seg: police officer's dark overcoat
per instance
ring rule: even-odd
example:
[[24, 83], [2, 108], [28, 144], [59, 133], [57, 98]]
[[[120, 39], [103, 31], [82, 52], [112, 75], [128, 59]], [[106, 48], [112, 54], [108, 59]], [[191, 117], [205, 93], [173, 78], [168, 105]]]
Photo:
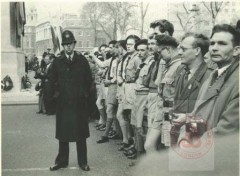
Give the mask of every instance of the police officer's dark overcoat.
[[89, 133], [87, 106], [90, 88], [92, 81], [90, 68], [88, 62], [85, 57], [75, 51], [72, 61], [68, 60], [64, 53], [60, 56], [54, 60], [52, 67], [52, 73], [50, 77], [50, 80], [55, 90], [55, 96], [57, 97], [56, 120], [56, 138], [61, 141], [69, 142], [73, 142], [81, 140], [83, 138], [88, 138], [90, 134]]

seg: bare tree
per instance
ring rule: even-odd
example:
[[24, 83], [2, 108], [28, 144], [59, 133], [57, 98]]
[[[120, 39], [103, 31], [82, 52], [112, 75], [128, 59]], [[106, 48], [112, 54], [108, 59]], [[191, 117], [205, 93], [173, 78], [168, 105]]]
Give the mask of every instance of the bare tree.
[[[182, 10], [179, 11], [178, 9], [175, 13], [175, 14], [177, 18], [178, 19], [181, 26], [183, 30], [183, 31], [187, 31], [187, 26], [189, 22], [189, 18], [188, 17], [190, 12], [189, 11], [186, 7], [186, 5], [184, 2], [181, 4]], [[178, 4], [177, 6], [179, 7]]]
[[[193, 28], [197, 26], [198, 26], [199, 29], [204, 23], [204, 22], [211, 21], [212, 25], [215, 25], [216, 19], [219, 13], [224, 7], [224, 3], [219, 1], [220, 2], [203, 2], [197, 3], [199, 13], [194, 12], [194, 9], [188, 9], [187, 6], [186, 2], [184, 2], [180, 4], [175, 4], [175, 7], [173, 11], [172, 9], [172, 13], [174, 13], [178, 20], [180, 25], [182, 28], [184, 32], [190, 31]], [[196, 7], [196, 3], [194, 3], [192, 7], [195, 5], [195, 9]]]
[[97, 28], [99, 28], [107, 35], [110, 40], [117, 39], [117, 35], [119, 31], [121, 36], [124, 36], [130, 26], [130, 21], [134, 16], [134, 11], [135, 3], [121, 2], [89, 2], [84, 5], [81, 15], [86, 16], [89, 20], [92, 26], [95, 30], [95, 34], [97, 34]]
[[81, 15], [83, 19], [87, 19], [84, 24], [84, 25], [88, 25], [89, 21], [94, 31], [94, 46], [96, 46], [98, 32], [98, 28], [101, 28], [106, 35], [110, 40], [112, 39], [112, 35], [111, 35], [109, 30], [107, 28], [102, 21], [103, 21], [104, 13], [104, 11], [101, 6], [102, 6], [102, 3], [96, 2], [87, 2], [80, 11]]
[[144, 27], [144, 20], [148, 10], [149, 4], [148, 2], [144, 8], [144, 6], [143, 2], [140, 2], [140, 6], [141, 16], [141, 26], [140, 33], [141, 39], [143, 37]]
[[107, 7], [110, 11], [110, 16], [112, 17], [113, 21], [113, 38], [116, 39], [117, 39], [117, 32], [119, 32], [121, 36], [125, 36], [126, 33], [130, 25], [130, 21], [133, 16], [134, 12], [134, 7], [135, 9], [136, 5], [135, 3], [121, 2], [107, 2], [106, 5]]
[[223, 3], [223, 1], [219, 1], [221, 2], [202, 2], [203, 5], [207, 10], [209, 12], [211, 16], [211, 20], [213, 25], [215, 25], [216, 20], [217, 16], [222, 9], [224, 8]]

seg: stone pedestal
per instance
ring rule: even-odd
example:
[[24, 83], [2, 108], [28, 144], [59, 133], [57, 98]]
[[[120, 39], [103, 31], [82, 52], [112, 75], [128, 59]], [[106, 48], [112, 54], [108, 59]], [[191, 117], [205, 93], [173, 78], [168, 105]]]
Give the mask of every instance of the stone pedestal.
[[24, 74], [25, 70], [25, 60], [23, 50], [22, 48], [18, 48], [11, 43], [14, 41], [11, 35], [12, 35], [17, 32], [14, 30], [14, 26], [11, 26], [11, 22], [10, 3], [8, 2], [3, 2], [5, 3], [1, 3], [2, 7], [1, 16], [1, 80], [7, 75], [9, 75], [13, 82], [13, 86], [15, 86], [8, 92], [19, 92], [21, 89], [21, 78]]
[[[14, 10], [14, 5], [9, 2], [2, 2], [1, 5], [1, 81], [7, 75], [9, 75], [13, 82], [13, 87], [11, 90], [7, 91], [2, 91], [2, 103], [7, 101], [10, 97], [17, 100], [23, 96], [24, 97], [26, 93], [21, 91], [21, 79], [25, 74], [25, 54], [24, 56], [22, 45], [20, 47], [15, 43], [17, 43], [16, 32], [16, 23], [14, 20], [15, 17], [13, 12], [15, 9]], [[20, 43], [23, 40], [21, 39]]]

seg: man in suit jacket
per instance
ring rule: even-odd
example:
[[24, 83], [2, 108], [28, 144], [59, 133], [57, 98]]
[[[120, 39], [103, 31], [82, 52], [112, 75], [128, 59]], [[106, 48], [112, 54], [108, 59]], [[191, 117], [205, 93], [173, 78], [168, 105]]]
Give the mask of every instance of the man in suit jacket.
[[89, 171], [89, 167], [87, 163], [87, 151], [86, 140], [89, 136], [88, 115], [88, 108], [87, 104], [89, 96], [92, 80], [90, 67], [85, 57], [78, 53], [74, 51], [76, 41], [72, 32], [67, 30], [62, 33], [62, 43], [64, 50], [59, 57], [55, 59], [52, 65], [52, 69], [51, 73], [50, 78], [51, 87], [54, 87], [57, 102], [56, 113], [56, 137], [59, 141], [59, 152], [57, 157], [55, 161], [55, 165], [49, 168], [52, 172], [61, 168], [67, 167], [69, 158], [69, 142], [76, 142], [77, 146], [77, 153], [78, 163], [82, 170]]
[[51, 87], [51, 83], [49, 82], [49, 78], [51, 73], [52, 67], [52, 63], [54, 59], [55, 56], [50, 54], [47, 54], [44, 58], [44, 60], [46, 64], [46, 69], [44, 71], [42, 75], [42, 79], [43, 95], [43, 99], [47, 115], [54, 115], [56, 110], [55, 109], [55, 102], [52, 91]]
[[[210, 74], [213, 70], [207, 66], [204, 60], [204, 56], [208, 51], [209, 43], [209, 39], [205, 36], [201, 34], [187, 33], [183, 37], [178, 49], [179, 56], [182, 58], [182, 63], [185, 67], [179, 67], [177, 71], [177, 76], [175, 80], [176, 84], [174, 102], [174, 113], [192, 113], [193, 109], [198, 96], [199, 91], [204, 81], [208, 78]], [[171, 132], [171, 145], [175, 145], [177, 141], [179, 135], [179, 131], [182, 125], [177, 125], [172, 127]]]
[[[214, 26], [211, 37], [209, 50], [212, 61], [216, 63], [218, 67], [210, 76], [204, 83], [199, 92], [199, 95], [193, 111], [191, 114], [191, 117], [204, 120], [206, 123], [208, 128], [213, 130], [217, 134], [228, 134], [234, 132], [239, 131], [239, 65], [240, 43], [240, 35], [238, 31], [230, 25], [224, 24]], [[185, 114], [177, 114], [178, 118], [173, 122], [178, 123], [185, 122], [187, 118]]]

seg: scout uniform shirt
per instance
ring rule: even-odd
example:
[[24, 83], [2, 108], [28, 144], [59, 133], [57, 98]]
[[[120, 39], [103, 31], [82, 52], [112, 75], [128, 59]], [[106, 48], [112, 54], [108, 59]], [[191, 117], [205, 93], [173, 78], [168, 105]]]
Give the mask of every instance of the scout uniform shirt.
[[[144, 77], [148, 74], [149, 69], [151, 65], [154, 61], [154, 60], [153, 56], [148, 56], [150, 57], [147, 57], [145, 61], [139, 65], [138, 70], [139, 69], [140, 69], [138, 76], [137, 78], [136, 76], [136, 85], [135, 89], [136, 91], [147, 90], [148, 92], [149, 88], [145, 87], [143, 84]], [[143, 64], [142, 68], [140, 68], [139, 67]]]
[[170, 133], [171, 125], [169, 121], [169, 114], [172, 112], [170, 112], [173, 108], [173, 101], [175, 93], [175, 82], [174, 82], [176, 75], [176, 71], [178, 67], [181, 63], [181, 60], [177, 54], [169, 63], [166, 64], [166, 65], [162, 75], [162, 80], [160, 86], [160, 96], [163, 102], [163, 107], [161, 115], [160, 115], [158, 120], [163, 120], [163, 123], [161, 137], [161, 142], [166, 146], [170, 146]]
[[132, 109], [134, 103], [135, 97], [135, 76], [137, 69], [141, 62], [141, 61], [138, 56], [138, 54], [139, 53], [135, 52], [129, 56], [124, 60], [123, 64], [122, 77], [125, 82], [124, 85], [124, 95], [123, 99], [124, 103], [123, 105], [123, 109]]

